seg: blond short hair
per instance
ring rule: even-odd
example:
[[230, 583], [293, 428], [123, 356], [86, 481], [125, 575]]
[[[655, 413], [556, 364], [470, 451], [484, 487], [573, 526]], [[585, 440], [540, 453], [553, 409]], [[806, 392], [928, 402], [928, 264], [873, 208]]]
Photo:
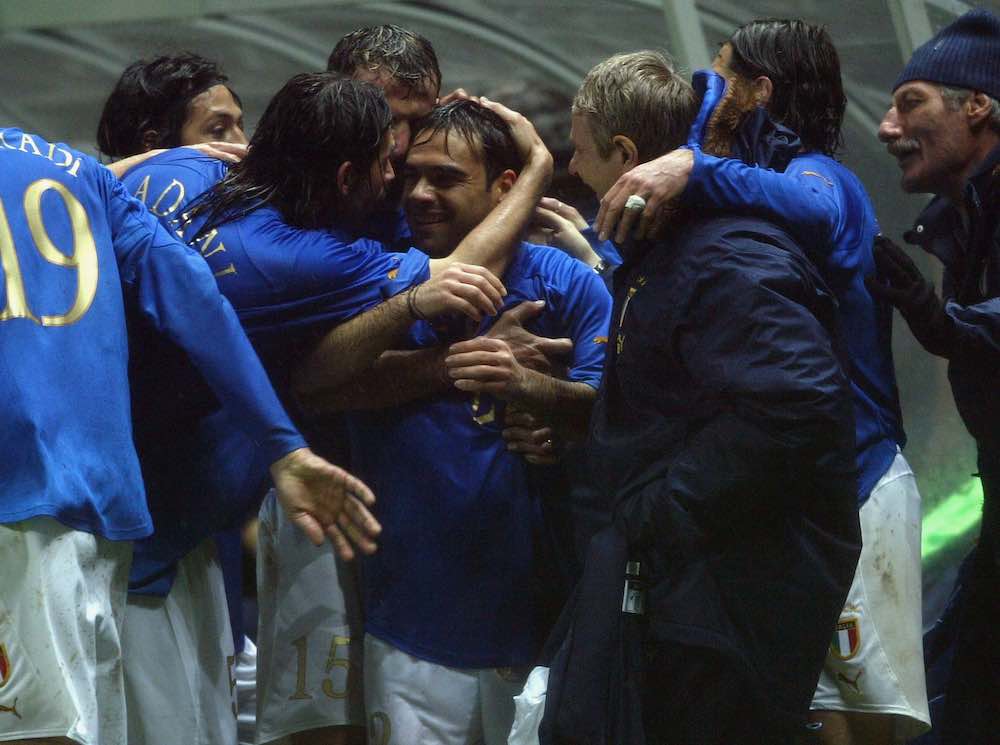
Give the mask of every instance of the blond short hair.
[[615, 55], [592, 68], [584, 80], [573, 101], [572, 114], [587, 115], [599, 154], [606, 159], [613, 149], [612, 137], [623, 134], [635, 143], [641, 162], [651, 160], [684, 144], [697, 110], [695, 95], [688, 81], [677, 73], [670, 59], [660, 52], [645, 50], [633, 53]]

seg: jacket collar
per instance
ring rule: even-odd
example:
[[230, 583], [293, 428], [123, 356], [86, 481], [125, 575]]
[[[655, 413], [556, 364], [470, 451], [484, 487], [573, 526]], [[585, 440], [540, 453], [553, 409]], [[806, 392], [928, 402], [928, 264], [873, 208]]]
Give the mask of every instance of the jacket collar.
[[[940, 195], [933, 198], [917, 218], [912, 228], [904, 234], [904, 241], [920, 246], [925, 250], [937, 256], [947, 265], [951, 260], [950, 241], [939, 240], [952, 236], [960, 223], [959, 211], [949, 199]], [[989, 153], [963, 187], [963, 199], [974, 216], [981, 212], [983, 195], [987, 193], [991, 182], [1000, 174], [996, 173], [1000, 165], [1000, 144]]]

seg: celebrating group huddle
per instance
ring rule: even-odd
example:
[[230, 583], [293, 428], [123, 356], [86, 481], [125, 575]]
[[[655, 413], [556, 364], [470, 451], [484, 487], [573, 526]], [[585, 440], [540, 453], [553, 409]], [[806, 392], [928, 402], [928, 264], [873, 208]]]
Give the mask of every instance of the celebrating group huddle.
[[[865, 187], [836, 159], [845, 104], [837, 53], [826, 30], [799, 20], [758, 20], [739, 27], [690, 83], [658, 52], [618, 54], [592, 68], [573, 99], [570, 168], [602, 201], [593, 226], [573, 207], [546, 196], [554, 161], [529, 120], [501, 104], [457, 90], [443, 97], [436, 53], [424, 37], [393, 25], [359, 29], [337, 42], [326, 72], [297, 74], [275, 94], [247, 143], [239, 97], [213, 62], [188, 53], [131, 64], [106, 102], [97, 135], [110, 166], [15, 128], [0, 129], [0, 391], [7, 403], [0, 485], [0, 741], [124, 745], [346, 744], [851, 745], [901, 743], [931, 728], [921, 640], [920, 493], [901, 450], [905, 442], [890, 343], [893, 306], [928, 352], [947, 358], [957, 405], [977, 443], [985, 498], [982, 535], [958, 594], [952, 671], [933, 724], [940, 743], [989, 743], [998, 681], [1000, 438], [994, 380], [1000, 367], [1000, 243], [994, 197], [1000, 164], [1000, 18], [972, 10], [917, 50], [898, 78], [878, 136], [900, 163], [903, 190], [936, 194], [912, 236], [946, 265], [943, 300], [902, 248], [881, 234]], [[255, 515], [259, 620], [255, 644], [242, 632], [239, 601], [240, 527]]]

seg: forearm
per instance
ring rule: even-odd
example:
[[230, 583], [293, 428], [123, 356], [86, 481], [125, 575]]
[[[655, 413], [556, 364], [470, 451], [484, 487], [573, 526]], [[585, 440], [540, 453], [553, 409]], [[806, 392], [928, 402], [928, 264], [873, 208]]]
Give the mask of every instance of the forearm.
[[431, 273], [435, 274], [453, 262], [458, 262], [482, 266], [500, 277], [508, 265], [522, 233], [533, 214], [536, 206], [548, 184], [551, 171], [551, 156], [546, 152], [534, 156], [531, 162], [523, 169], [516, 182], [504, 198], [477, 227], [466, 236], [447, 259], [440, 259], [431, 261]]
[[299, 365], [293, 376], [293, 384], [296, 395], [308, 407], [311, 402], [324, 400], [325, 396], [334, 394], [347, 383], [357, 379], [371, 368], [382, 353], [398, 345], [413, 321], [407, 302], [407, 292], [403, 292], [373, 308], [337, 326], [327, 333], [312, 352]]
[[792, 226], [796, 231], [810, 236], [817, 231], [826, 241], [831, 238], [838, 224], [840, 209], [832, 195], [832, 189], [819, 174], [804, 175], [793, 172], [780, 173], [755, 166], [749, 166], [739, 160], [717, 157], [696, 150], [692, 171], [681, 197], [685, 204], [710, 207], [721, 210], [746, 210], [763, 217], [784, 222]]
[[446, 346], [417, 350], [390, 350], [382, 353], [372, 367], [348, 383], [339, 387], [300, 397], [300, 402], [309, 415], [320, 415], [342, 411], [383, 409], [398, 406], [418, 399], [448, 391], [451, 385], [445, 373], [444, 360], [447, 353]]
[[588, 384], [560, 379], [529, 369], [524, 369], [524, 383], [503, 397], [509, 401], [547, 418], [566, 436], [583, 433], [586, 429], [592, 407], [596, 397], [596, 390]]
[[106, 165], [106, 166], [117, 178], [121, 179], [128, 171], [144, 162], [150, 158], [166, 151], [163, 149], [156, 149], [142, 153], [127, 157]]

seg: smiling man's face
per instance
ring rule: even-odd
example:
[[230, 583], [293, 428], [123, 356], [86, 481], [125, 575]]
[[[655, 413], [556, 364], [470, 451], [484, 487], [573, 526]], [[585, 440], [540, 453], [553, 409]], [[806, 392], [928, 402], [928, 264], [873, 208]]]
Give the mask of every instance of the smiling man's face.
[[419, 132], [408, 153], [403, 171], [404, 183], [404, 202], [407, 218], [416, 245], [433, 257], [448, 256], [467, 234], [483, 220], [500, 200], [502, 192], [493, 184], [488, 184], [485, 165], [479, 147], [474, 147], [461, 135], [440, 131], [431, 136]]
[[901, 186], [905, 192], [953, 195], [959, 193], [978, 157], [977, 146], [964, 109], [965, 103], [956, 108], [946, 102], [939, 85], [922, 81], [912, 81], [902, 85], [894, 92], [892, 105], [881, 122], [878, 132], [879, 139], [887, 145], [888, 152], [896, 158], [902, 173]]

